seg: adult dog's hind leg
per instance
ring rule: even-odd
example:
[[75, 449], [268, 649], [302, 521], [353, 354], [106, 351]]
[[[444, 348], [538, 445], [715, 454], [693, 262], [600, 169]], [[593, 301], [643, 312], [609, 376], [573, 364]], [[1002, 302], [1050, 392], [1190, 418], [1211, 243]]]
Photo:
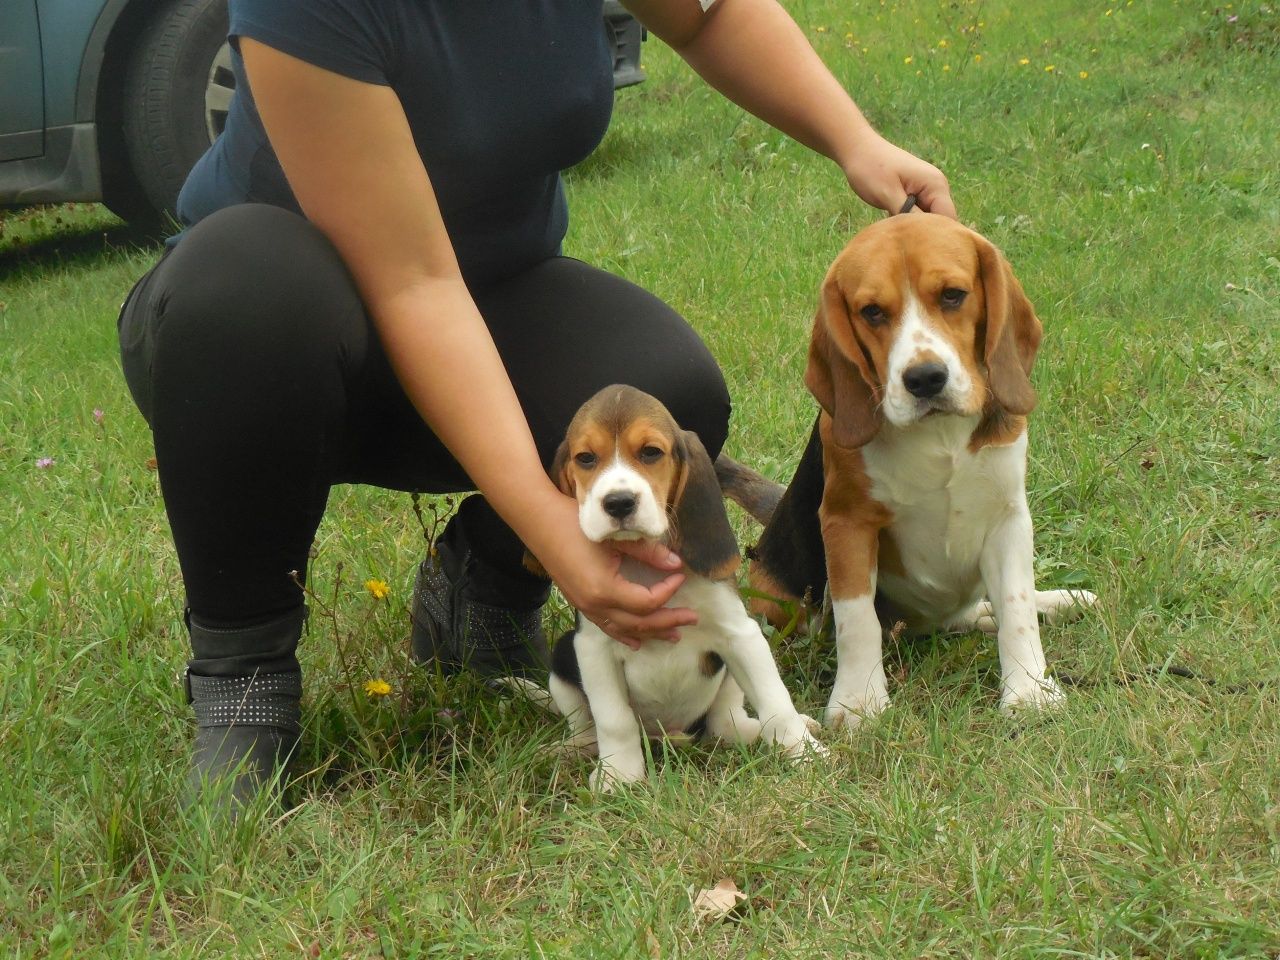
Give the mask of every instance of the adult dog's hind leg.
[[[1098, 602], [1097, 596], [1088, 590], [1051, 590], [1034, 592], [1038, 617], [1048, 624], [1067, 623], [1080, 618], [1087, 609]], [[998, 627], [993, 606], [989, 600], [984, 599], [972, 605], [948, 623], [946, 627], [948, 631], [960, 633], [975, 630], [991, 635], [998, 634]]]
[[1098, 596], [1087, 590], [1060, 590], [1036, 591], [1036, 603], [1038, 615], [1047, 623], [1052, 624], [1070, 622], [1080, 618], [1088, 608], [1098, 603]]

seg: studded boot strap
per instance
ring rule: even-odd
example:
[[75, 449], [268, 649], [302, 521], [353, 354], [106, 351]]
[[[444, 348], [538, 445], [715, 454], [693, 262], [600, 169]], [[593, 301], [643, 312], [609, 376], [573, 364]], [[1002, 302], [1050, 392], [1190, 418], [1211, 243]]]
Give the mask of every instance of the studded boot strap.
[[234, 677], [206, 677], [188, 673], [185, 678], [188, 695], [194, 710], [198, 726], [202, 728], [227, 727], [238, 725], [276, 727], [294, 734], [300, 733], [300, 700], [302, 692], [301, 674], [297, 672], [283, 672]]

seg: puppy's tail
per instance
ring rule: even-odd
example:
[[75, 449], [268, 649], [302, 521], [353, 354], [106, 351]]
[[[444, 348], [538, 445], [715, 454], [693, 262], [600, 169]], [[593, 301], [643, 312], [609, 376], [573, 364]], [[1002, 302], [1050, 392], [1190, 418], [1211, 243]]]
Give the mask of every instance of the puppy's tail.
[[714, 465], [716, 475], [723, 494], [738, 504], [762, 525], [767, 525], [785, 491], [785, 487], [766, 478], [757, 472], [734, 460], [722, 452], [716, 459]]

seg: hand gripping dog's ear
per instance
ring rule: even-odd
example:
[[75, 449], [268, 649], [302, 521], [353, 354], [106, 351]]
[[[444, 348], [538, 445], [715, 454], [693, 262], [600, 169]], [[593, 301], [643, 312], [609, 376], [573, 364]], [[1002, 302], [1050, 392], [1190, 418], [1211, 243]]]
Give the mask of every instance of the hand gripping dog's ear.
[[673, 514], [673, 534], [670, 545], [680, 556], [690, 570], [708, 579], [723, 580], [734, 576], [740, 562], [738, 545], [727, 515], [720, 486], [711, 459], [697, 434], [692, 431], [683, 431], [677, 434], [677, 446], [674, 452], [682, 461], [682, 475], [676, 483], [669, 508]]
[[861, 447], [874, 437], [879, 428], [875, 373], [855, 335], [845, 299], [832, 269], [824, 282], [820, 304], [814, 321], [805, 376], [805, 384], [823, 409], [832, 418], [832, 438], [837, 446], [850, 448]]
[[986, 313], [984, 343], [988, 382], [991, 393], [997, 404], [1011, 414], [1025, 415], [1035, 407], [1037, 398], [1029, 377], [1042, 336], [1042, 326], [1008, 262], [998, 249], [984, 238], [975, 235], [983, 284]]

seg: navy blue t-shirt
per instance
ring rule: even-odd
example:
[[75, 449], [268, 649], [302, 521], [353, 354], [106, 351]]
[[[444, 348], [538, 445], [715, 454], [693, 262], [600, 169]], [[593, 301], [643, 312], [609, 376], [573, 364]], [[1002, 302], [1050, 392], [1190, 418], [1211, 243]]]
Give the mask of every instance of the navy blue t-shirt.
[[[249, 37], [310, 63], [360, 81], [390, 86], [402, 102], [465, 278], [481, 282], [514, 273], [557, 253], [567, 229], [568, 215], [559, 172], [585, 158], [604, 136], [613, 104], [612, 62], [603, 27], [602, 0], [229, 0], [232, 47], [240, 37]], [[224, 206], [249, 201], [299, 209], [262, 127], [238, 52], [232, 52], [237, 88], [223, 133], [192, 170], [178, 200], [178, 216], [187, 227]]]

